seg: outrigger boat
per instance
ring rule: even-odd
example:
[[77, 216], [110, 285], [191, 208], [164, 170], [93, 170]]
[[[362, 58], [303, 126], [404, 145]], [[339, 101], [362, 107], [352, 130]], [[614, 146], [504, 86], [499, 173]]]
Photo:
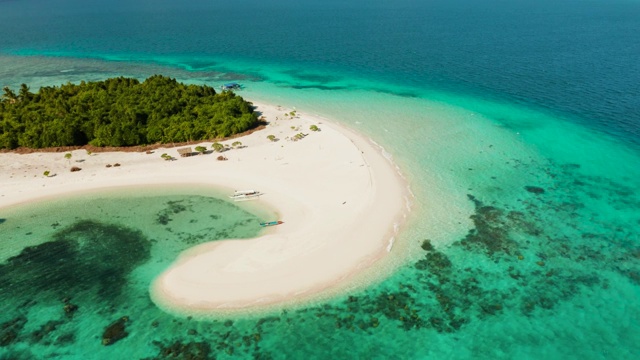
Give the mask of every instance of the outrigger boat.
[[226, 91], [235, 90], [239, 90], [243, 87], [240, 84], [236, 83], [226, 83], [221, 86], [221, 90]]
[[273, 226], [283, 224], [283, 221], [270, 221], [272, 222], [268, 222], [260, 223], [260, 226], [265, 227], [269, 226]]
[[233, 195], [228, 196], [235, 201], [239, 201], [255, 199], [262, 195], [259, 191], [253, 190], [236, 190]]

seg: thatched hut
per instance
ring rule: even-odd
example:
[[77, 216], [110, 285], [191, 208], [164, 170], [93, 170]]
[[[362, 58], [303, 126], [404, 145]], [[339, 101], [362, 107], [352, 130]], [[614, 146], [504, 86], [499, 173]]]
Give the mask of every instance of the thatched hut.
[[185, 157], [192, 156], [193, 154], [191, 147], [187, 147], [185, 148], [181, 148], [177, 149], [178, 153], [181, 157]]

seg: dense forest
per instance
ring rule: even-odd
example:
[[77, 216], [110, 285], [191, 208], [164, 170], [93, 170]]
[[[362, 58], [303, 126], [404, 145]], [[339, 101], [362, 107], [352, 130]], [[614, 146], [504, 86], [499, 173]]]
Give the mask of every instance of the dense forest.
[[61, 86], [43, 87], [33, 94], [24, 83], [16, 93], [6, 86], [0, 104], [0, 148], [13, 149], [20, 147], [37, 148], [87, 145], [116, 147], [190, 141], [220, 138], [243, 132], [258, 125], [258, 117], [249, 102], [231, 92], [216, 93], [212, 87], [182, 84], [171, 78], [155, 75], [142, 82], [133, 78], [118, 77], [96, 82], [69, 83]]

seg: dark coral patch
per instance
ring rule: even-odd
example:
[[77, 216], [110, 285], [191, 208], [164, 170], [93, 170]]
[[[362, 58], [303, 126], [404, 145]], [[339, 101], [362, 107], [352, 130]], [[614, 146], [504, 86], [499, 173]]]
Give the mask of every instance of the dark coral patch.
[[0, 285], [6, 294], [21, 297], [45, 298], [58, 299], [97, 288], [99, 294], [102, 298], [110, 299], [120, 294], [122, 287], [126, 285], [126, 278], [132, 270], [146, 261], [150, 255], [150, 242], [141, 232], [117, 225], [105, 224], [93, 221], [80, 221], [54, 234], [52, 241], [26, 248], [18, 255], [9, 259], [5, 264], [0, 265]]
[[543, 188], [535, 186], [525, 186], [525, 190], [529, 192], [537, 195], [545, 193], [545, 191]]
[[204, 342], [186, 342], [174, 341], [167, 344], [157, 341], [152, 342], [158, 349], [158, 354], [151, 359], [181, 359], [204, 360], [214, 358], [210, 343]]
[[421, 246], [422, 249], [426, 251], [430, 251], [434, 250], [434, 248], [432, 244], [431, 245], [431, 240], [425, 239], [427, 240], [424, 240]]
[[115, 321], [105, 328], [102, 338], [102, 345], [108, 346], [114, 344], [118, 341], [128, 336], [128, 332], [126, 330], [126, 325], [129, 320], [129, 316], [124, 316]]
[[23, 316], [18, 317], [0, 324], [0, 347], [6, 347], [10, 345], [16, 341], [20, 333], [24, 327], [27, 321], [27, 318]]
[[41, 326], [38, 330], [34, 331], [31, 335], [31, 340], [30, 338], [31, 343], [37, 343], [41, 342], [46, 338], [50, 337], [57, 329], [61, 325], [65, 322], [58, 320], [51, 320]]
[[510, 237], [504, 211], [493, 206], [487, 206], [471, 195], [467, 196], [474, 204], [477, 212], [470, 217], [473, 221], [475, 228], [469, 231], [466, 237], [459, 242], [460, 245], [469, 250], [481, 249], [487, 252], [490, 256], [496, 253], [512, 253], [516, 252], [518, 248], [518, 244]]
[[171, 215], [176, 215], [188, 210], [193, 211], [190, 205], [185, 203], [182, 199], [178, 201], [169, 201], [166, 203], [166, 207], [157, 213], [156, 222], [162, 225], [166, 225], [172, 220]]

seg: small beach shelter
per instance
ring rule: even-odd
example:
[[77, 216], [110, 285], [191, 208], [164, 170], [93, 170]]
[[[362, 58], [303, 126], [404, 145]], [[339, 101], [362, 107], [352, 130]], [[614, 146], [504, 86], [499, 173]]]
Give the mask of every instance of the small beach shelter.
[[178, 153], [181, 157], [187, 157], [192, 155], [193, 153], [191, 147], [187, 147], [185, 148], [181, 148], [177, 149]]

